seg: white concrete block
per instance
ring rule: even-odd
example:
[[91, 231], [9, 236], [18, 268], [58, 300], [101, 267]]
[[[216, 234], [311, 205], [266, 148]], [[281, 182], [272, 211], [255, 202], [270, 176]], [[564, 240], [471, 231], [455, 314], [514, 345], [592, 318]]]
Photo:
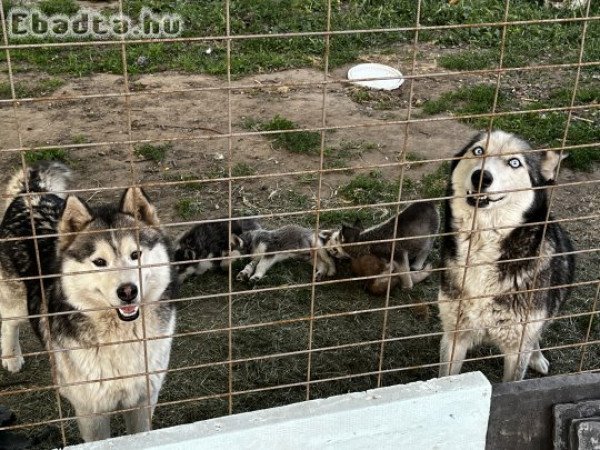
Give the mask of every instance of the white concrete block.
[[475, 372], [451, 377], [388, 387], [294, 404], [286, 406], [235, 415], [128, 436], [120, 437], [105, 441], [68, 447], [73, 450], [190, 450], [194, 449], [229, 450], [283, 449], [290, 450], [320, 449], [424, 450], [429, 449], [452, 450], [484, 450], [491, 396], [491, 385], [481, 373]]

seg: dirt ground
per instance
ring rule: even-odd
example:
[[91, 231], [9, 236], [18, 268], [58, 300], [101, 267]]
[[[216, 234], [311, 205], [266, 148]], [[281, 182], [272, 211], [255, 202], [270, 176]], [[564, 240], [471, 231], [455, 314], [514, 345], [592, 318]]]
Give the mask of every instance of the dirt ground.
[[[167, 73], [140, 76], [130, 80], [130, 105], [123, 97], [92, 98], [97, 95], [123, 92], [123, 77], [105, 74], [71, 80], [54, 92], [48, 102], [22, 102], [15, 111], [10, 104], [0, 104], [2, 185], [21, 160], [11, 149], [32, 146], [72, 145], [67, 158], [76, 175], [73, 185], [85, 199], [116, 198], [132, 180], [147, 184], [169, 233], [174, 236], [186, 226], [176, 206], [182, 197], [192, 197], [197, 209], [185, 220], [199, 220], [227, 215], [229, 194], [228, 173], [229, 140], [221, 135], [228, 133], [230, 111], [233, 133], [247, 133], [247, 119], [267, 121], [279, 114], [304, 127], [341, 127], [326, 134], [326, 148], [338, 149], [349, 144], [358, 149], [346, 163], [353, 171], [324, 172], [320, 194], [317, 177], [304, 172], [319, 169], [319, 155], [292, 154], [276, 148], [263, 136], [236, 136], [231, 139], [231, 168], [241, 163], [253, 168], [254, 179], [231, 181], [232, 214], [279, 214], [314, 209], [317, 196], [324, 208], [348, 204], [337, 195], [340, 187], [358, 174], [378, 167], [386, 178], [398, 177], [400, 169], [395, 165], [403, 148], [413, 156], [404, 174], [416, 180], [436, 170], [440, 162], [419, 162], [451, 157], [476, 131], [455, 120], [414, 122], [406, 132], [405, 125], [389, 123], [406, 119], [410, 82], [392, 95], [393, 107], [380, 109], [353, 101], [354, 87], [340, 81], [326, 85], [326, 112], [323, 118], [323, 73], [306, 68], [234, 80], [230, 96], [223, 79], [208, 76]], [[313, 296], [310, 287], [259, 294], [246, 293], [233, 299], [233, 358], [244, 360], [232, 365], [233, 413], [305, 400], [310, 308], [320, 319], [313, 322], [312, 349], [324, 349], [313, 354], [311, 380], [324, 380], [311, 385], [310, 399], [375, 387], [378, 378], [367, 374], [378, 369], [384, 300], [366, 295], [355, 282], [317, 287]], [[202, 297], [179, 302], [179, 337], [174, 342], [172, 366], [160, 400], [154, 425], [162, 427], [228, 414], [228, 331], [228, 297], [205, 297], [224, 293], [228, 275], [216, 273], [184, 284], [184, 297]], [[393, 292], [386, 336], [394, 339], [385, 345], [384, 369], [389, 371], [380, 383], [384, 385], [435, 377], [439, 328], [434, 307], [429, 317], [417, 316], [407, 304], [436, 301], [437, 279], [433, 277], [411, 292]], [[46, 446], [61, 444], [56, 426], [40, 427], [35, 423], [58, 418], [54, 392], [45, 388], [50, 384], [46, 356], [27, 357], [24, 370], [11, 378], [4, 370], [0, 376], [3, 401], [16, 412], [21, 424], [31, 424], [31, 434]], [[600, 201], [597, 191], [600, 170], [589, 172], [563, 170], [559, 182], [578, 183], [556, 188], [553, 209], [557, 217], [565, 219], [599, 215]], [[590, 314], [563, 319], [551, 327], [544, 343], [552, 374], [577, 372], [582, 347], [559, 348], [585, 340]], [[590, 249], [579, 256], [578, 281], [590, 282], [598, 279], [600, 263], [600, 227], [597, 219], [581, 219], [565, 223], [577, 249]], [[420, 117], [420, 104], [462, 84], [465, 78], [423, 78], [413, 82], [413, 117]], [[310, 270], [305, 264], [292, 262], [275, 269], [260, 287], [281, 286], [310, 281]], [[161, 163], [131, 154], [128, 140], [176, 139]], [[597, 286], [588, 283], [576, 289], [564, 315], [590, 313]], [[599, 368], [598, 341], [600, 333], [595, 320], [583, 370]], [[502, 361], [495, 359], [468, 363], [465, 370], [482, 370], [497, 382]], [[183, 186], [151, 184], [192, 179], [204, 180], [205, 187], [191, 190]], [[435, 73], [438, 69], [433, 59], [419, 61], [418, 73]], [[24, 331], [26, 352], [41, 350], [28, 330]], [[74, 424], [69, 420], [66, 433], [70, 442], [77, 442]], [[475, 358], [489, 358], [496, 351], [486, 348], [471, 355]], [[333, 71], [330, 81], [344, 78], [346, 67]], [[302, 202], [290, 202], [290, 193], [302, 194]], [[258, 324], [284, 320], [290, 323], [262, 327]], [[290, 223], [299, 220], [292, 215], [276, 221]], [[234, 292], [250, 288], [235, 282]], [[64, 415], [73, 413], [63, 400]], [[80, 95], [93, 96], [83, 100], [71, 98]], [[33, 387], [41, 388], [34, 392], [20, 392]], [[245, 393], [251, 389], [265, 389], [257, 393]], [[19, 74], [19, 81], [33, 77]], [[86, 148], [91, 142], [105, 144]], [[356, 309], [363, 313], [343, 315]], [[260, 359], [277, 353], [281, 357]]]

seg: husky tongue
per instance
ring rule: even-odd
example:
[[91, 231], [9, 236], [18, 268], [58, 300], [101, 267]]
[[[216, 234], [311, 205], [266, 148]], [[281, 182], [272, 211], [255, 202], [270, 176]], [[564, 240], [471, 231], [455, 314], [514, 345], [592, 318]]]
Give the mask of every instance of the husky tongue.
[[128, 306], [124, 306], [119, 308], [124, 314], [129, 315], [135, 313], [138, 307], [137, 305], [132, 305]]

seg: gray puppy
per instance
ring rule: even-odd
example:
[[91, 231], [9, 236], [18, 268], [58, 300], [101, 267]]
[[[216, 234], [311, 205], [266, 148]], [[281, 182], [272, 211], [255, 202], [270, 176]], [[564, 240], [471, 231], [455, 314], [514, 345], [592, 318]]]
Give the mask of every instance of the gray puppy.
[[238, 236], [233, 237], [232, 251], [253, 255], [252, 259], [237, 276], [239, 281], [247, 280], [254, 282], [259, 281], [274, 264], [289, 259], [296, 259], [313, 260], [313, 251], [317, 251], [316, 260], [316, 277], [318, 281], [325, 276], [333, 276], [336, 272], [335, 262], [323, 247], [331, 234], [330, 230], [322, 230], [317, 237], [314, 230], [296, 225], [287, 225], [275, 230], [267, 230], [263, 229], [247, 231]]
[[[413, 284], [423, 280], [430, 274], [427, 270], [423, 271], [424, 265], [433, 245], [434, 235], [438, 233], [440, 222], [438, 211], [434, 203], [429, 201], [411, 204], [399, 214], [396, 229], [396, 241], [394, 253], [395, 271], [400, 273], [402, 287], [411, 289]], [[343, 225], [341, 230], [333, 232], [327, 242], [327, 251], [336, 258], [357, 258], [367, 255], [373, 255], [390, 261], [394, 234], [394, 224], [396, 216], [388, 220], [365, 230], [358, 222], [351, 226]], [[418, 274], [409, 271], [422, 271]]]

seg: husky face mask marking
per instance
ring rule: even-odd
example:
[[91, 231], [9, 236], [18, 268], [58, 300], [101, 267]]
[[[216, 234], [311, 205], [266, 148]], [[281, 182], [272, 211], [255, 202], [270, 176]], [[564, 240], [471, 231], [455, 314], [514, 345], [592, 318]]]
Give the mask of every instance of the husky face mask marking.
[[[161, 293], [167, 288], [170, 278], [169, 258], [164, 246], [156, 245], [159, 231], [148, 227], [157, 223], [148, 207], [135, 206], [133, 211], [142, 212], [139, 234], [139, 248], [136, 239], [136, 219], [124, 209], [133, 205], [122, 202], [121, 210], [108, 219], [109, 215], [101, 212], [94, 218], [83, 201], [75, 197], [68, 197], [59, 226], [62, 233], [60, 240], [62, 251], [62, 285], [66, 295], [72, 305], [79, 310], [96, 309], [114, 307], [119, 318], [124, 321], [132, 321], [138, 318], [140, 302], [157, 302], [156, 293]], [[146, 215], [144, 211], [149, 211], [150, 217]], [[73, 275], [69, 273], [86, 272]]]
[[472, 207], [478, 206], [481, 210], [490, 210], [496, 208], [508, 209], [518, 211], [526, 210], [533, 200], [534, 192], [530, 189], [533, 185], [529, 172], [529, 162], [522, 152], [529, 150], [529, 145], [516, 137], [503, 133], [495, 133], [488, 139], [485, 135], [473, 142], [465, 151], [464, 158], [458, 161], [452, 175], [452, 184], [454, 195], [464, 197], [454, 200], [458, 202], [465, 202]]

